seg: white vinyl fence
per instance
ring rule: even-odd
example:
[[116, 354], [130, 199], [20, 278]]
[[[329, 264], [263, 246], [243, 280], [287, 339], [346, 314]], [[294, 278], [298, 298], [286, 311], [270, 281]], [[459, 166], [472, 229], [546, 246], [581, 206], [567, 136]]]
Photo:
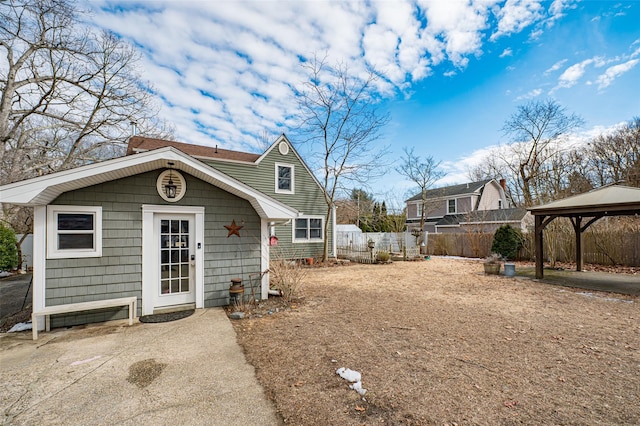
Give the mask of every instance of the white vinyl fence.
[[[347, 259], [361, 263], [375, 263], [378, 252], [388, 252], [392, 258], [410, 259], [420, 257], [420, 252], [419, 248], [416, 244], [416, 237], [409, 232], [399, 233], [374, 233], [352, 232], [342, 232], [338, 231], [336, 235], [337, 239], [337, 254], [339, 258]], [[373, 242], [374, 248], [369, 248], [369, 241]]]

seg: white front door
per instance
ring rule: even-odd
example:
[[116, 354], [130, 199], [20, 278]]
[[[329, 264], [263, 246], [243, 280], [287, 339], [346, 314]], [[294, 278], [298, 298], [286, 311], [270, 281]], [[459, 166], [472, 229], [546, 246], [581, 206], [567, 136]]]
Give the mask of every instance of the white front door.
[[195, 215], [183, 214], [156, 214], [154, 218], [154, 232], [156, 236], [157, 264], [157, 279], [155, 285], [155, 307], [163, 307], [195, 303], [195, 261], [196, 257], [195, 248]]

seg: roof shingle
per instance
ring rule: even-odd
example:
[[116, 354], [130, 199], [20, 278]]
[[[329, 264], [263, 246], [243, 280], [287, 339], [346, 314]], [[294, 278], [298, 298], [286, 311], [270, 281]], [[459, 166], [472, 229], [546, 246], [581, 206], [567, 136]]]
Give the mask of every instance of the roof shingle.
[[165, 147], [171, 146], [190, 156], [214, 160], [218, 159], [253, 163], [260, 158], [259, 154], [248, 153], [244, 152], [221, 149], [216, 147], [210, 147], [160, 139], [151, 138], [140, 136], [134, 136], [129, 139], [126, 155], [131, 155], [140, 152], [148, 151]]
[[[482, 180], [482, 181], [467, 183], [432, 189], [425, 191], [426, 199], [456, 196], [466, 194], [470, 194], [478, 191], [493, 179]], [[421, 193], [419, 193], [405, 201], [407, 202], [414, 201], [418, 201], [422, 199]]]

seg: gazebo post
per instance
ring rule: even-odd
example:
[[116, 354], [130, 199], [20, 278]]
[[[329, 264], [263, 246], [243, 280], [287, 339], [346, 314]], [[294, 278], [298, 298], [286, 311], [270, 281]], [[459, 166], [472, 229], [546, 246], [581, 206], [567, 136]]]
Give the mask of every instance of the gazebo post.
[[576, 262], [576, 271], [582, 271], [583, 267], [583, 256], [581, 233], [582, 235], [581, 223], [582, 217], [578, 216], [572, 221], [575, 233], [576, 257], [575, 256]]
[[535, 260], [536, 264], [535, 269], [535, 276], [538, 280], [543, 278], [543, 255], [544, 257], [543, 248], [543, 230], [544, 228], [543, 223], [545, 216], [543, 215], [535, 215], [535, 233], [534, 237], [535, 241]]

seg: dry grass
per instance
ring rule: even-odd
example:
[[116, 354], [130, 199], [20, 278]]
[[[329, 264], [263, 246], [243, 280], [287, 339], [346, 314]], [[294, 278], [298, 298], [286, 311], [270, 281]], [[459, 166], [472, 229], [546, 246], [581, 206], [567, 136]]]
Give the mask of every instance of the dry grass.
[[[303, 302], [283, 312], [232, 322], [249, 361], [256, 367], [258, 378], [288, 425], [397, 425], [576, 424], [640, 424], [640, 308], [637, 298], [603, 294], [592, 298], [573, 290], [541, 284], [529, 280], [484, 276], [480, 262], [435, 258], [430, 261], [308, 269]], [[362, 372], [363, 387], [368, 390], [363, 400], [335, 371], [341, 366]]]

